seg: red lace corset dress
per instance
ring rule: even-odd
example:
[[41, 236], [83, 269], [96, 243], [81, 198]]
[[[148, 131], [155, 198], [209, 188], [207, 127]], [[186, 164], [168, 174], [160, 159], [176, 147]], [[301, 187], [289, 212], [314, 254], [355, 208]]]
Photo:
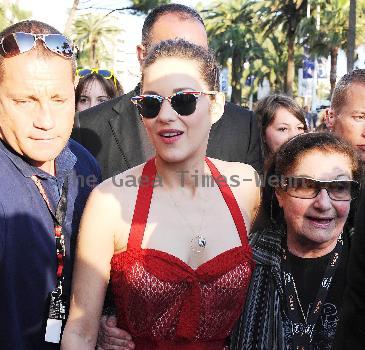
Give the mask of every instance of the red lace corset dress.
[[143, 171], [144, 179], [150, 179], [150, 183], [139, 188], [127, 247], [126, 251], [114, 255], [111, 261], [111, 280], [118, 316], [118, 326], [130, 332], [138, 350], [145, 349], [224, 350], [226, 340], [242, 310], [254, 265], [251, 250], [248, 244], [245, 225], [241, 212], [229, 186], [219, 178], [220, 174], [212, 162], [207, 158], [205, 159], [229, 209], [240, 236], [242, 245], [224, 252], [200, 266], [195, 270], [178, 258], [167, 253], [152, 249], [142, 249], [141, 245], [148, 216], [153, 190], [153, 183], [156, 172], [154, 158], [146, 163]]

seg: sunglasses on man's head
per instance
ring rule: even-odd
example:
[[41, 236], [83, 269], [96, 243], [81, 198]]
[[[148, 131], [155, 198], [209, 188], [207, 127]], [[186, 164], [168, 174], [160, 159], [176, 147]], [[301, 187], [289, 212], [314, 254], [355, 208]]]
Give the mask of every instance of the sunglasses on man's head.
[[145, 118], [155, 118], [159, 114], [163, 101], [166, 100], [171, 104], [171, 106], [179, 115], [186, 116], [190, 115], [195, 112], [197, 103], [198, 97], [204, 95], [215, 95], [218, 93], [215, 91], [209, 91], [205, 92], [195, 91], [183, 91], [175, 93], [174, 95], [165, 97], [158, 95], [142, 95], [136, 96], [131, 98], [131, 100], [137, 107], [141, 116]]
[[75, 52], [74, 51], [75, 48], [69, 39], [64, 36], [60, 34], [42, 34], [32, 33], [17, 32], [4, 36], [0, 42], [0, 55], [5, 58], [9, 58], [26, 52], [31, 50], [35, 45], [37, 40], [41, 40], [46, 48], [55, 53], [67, 59], [72, 58]]
[[302, 177], [287, 177], [282, 181], [280, 183], [279, 187], [291, 196], [296, 198], [309, 199], [315, 198], [322, 189], [326, 190], [331, 200], [338, 201], [349, 201], [356, 198], [358, 196], [360, 188], [360, 184], [353, 180], [333, 180], [325, 181]]

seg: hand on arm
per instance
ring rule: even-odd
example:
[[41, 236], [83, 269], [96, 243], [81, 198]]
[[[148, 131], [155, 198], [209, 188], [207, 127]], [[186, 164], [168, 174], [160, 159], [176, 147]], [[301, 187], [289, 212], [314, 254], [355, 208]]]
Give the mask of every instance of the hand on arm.
[[97, 350], [131, 350], [135, 348], [131, 335], [127, 332], [117, 327], [117, 320], [115, 316], [104, 316], [101, 318], [97, 345]]

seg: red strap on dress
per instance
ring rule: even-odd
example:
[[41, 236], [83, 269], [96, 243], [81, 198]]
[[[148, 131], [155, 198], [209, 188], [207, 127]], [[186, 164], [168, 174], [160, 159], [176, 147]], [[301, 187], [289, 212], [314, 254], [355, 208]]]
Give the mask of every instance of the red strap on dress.
[[[141, 179], [141, 183], [139, 187], [134, 211], [128, 243], [127, 250], [132, 248], [136, 249], [141, 247], [142, 242], [150, 208], [156, 174], [155, 158], [151, 158], [144, 166]], [[230, 187], [225, 180], [214, 164], [206, 157], [205, 160], [215, 181], [218, 185], [224, 199], [229, 209], [240, 237], [241, 243], [243, 246], [248, 245], [246, 226], [240, 209]]]
[[141, 183], [139, 187], [132, 221], [127, 248], [126, 250], [139, 248], [141, 246], [148, 217], [149, 213], [152, 196], [153, 192], [153, 188], [155, 181], [156, 173], [155, 158], [151, 158], [144, 166], [141, 178]]
[[228, 207], [238, 232], [243, 246], [248, 245], [247, 232], [245, 223], [243, 218], [242, 213], [230, 187], [227, 183], [225, 179], [220, 173], [214, 164], [206, 156], [205, 160], [210, 169], [210, 170], [215, 181], [218, 185], [224, 199]]

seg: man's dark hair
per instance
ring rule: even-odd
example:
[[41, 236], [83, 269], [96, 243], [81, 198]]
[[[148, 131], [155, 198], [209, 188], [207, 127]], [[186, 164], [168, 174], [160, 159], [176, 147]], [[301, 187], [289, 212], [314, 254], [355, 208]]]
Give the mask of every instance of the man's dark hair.
[[348, 90], [351, 85], [357, 83], [365, 85], [365, 69], [357, 69], [344, 75], [337, 83], [333, 92], [331, 102], [331, 107], [337, 115], [342, 107], [346, 102]]
[[157, 22], [158, 19], [164, 15], [169, 14], [175, 14], [183, 20], [196, 20], [200, 22], [205, 28], [204, 23], [201, 17], [196, 10], [187, 6], [180, 4], [170, 3], [172, 4], [164, 4], [157, 7], [152, 10], [147, 16], [144, 22], [142, 30], [142, 44], [146, 47], [144, 48], [149, 48], [151, 41], [151, 33], [153, 25]]
[[[55, 28], [43, 22], [38, 21], [34, 20], [26, 20], [14, 24], [4, 29], [0, 34], [0, 42], [6, 36], [13, 33], [18, 32], [30, 33], [45, 34], [63, 34]], [[42, 56], [46, 57], [52, 55], [57, 55], [57, 54], [47, 49], [43, 46], [43, 42], [40, 46], [39, 40], [33, 50], [35, 50]], [[76, 65], [76, 58], [74, 54], [70, 60], [72, 67], [72, 76], [75, 77]], [[3, 62], [4, 58], [0, 54], [0, 81], [3, 77]]]

